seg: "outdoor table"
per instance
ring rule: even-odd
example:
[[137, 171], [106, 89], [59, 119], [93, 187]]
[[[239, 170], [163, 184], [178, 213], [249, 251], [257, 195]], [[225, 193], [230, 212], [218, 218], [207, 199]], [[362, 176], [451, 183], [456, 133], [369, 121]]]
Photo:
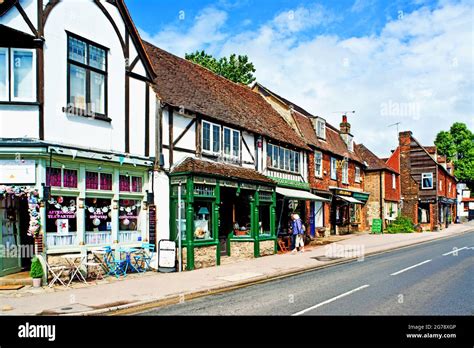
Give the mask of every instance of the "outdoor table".
[[69, 281], [67, 285], [69, 287], [74, 278], [76, 278], [80, 281], [84, 282], [86, 284], [88, 283], [80, 271], [80, 269], [86, 259], [86, 255], [80, 254], [68, 254], [62, 256], [67, 262], [72, 272], [72, 274]]
[[136, 266], [132, 264], [131, 259], [132, 261], [131, 254], [132, 254], [137, 252], [141, 250], [137, 248], [126, 248], [122, 247], [118, 249], [118, 250], [120, 254], [124, 253], [125, 255], [125, 264], [126, 262], [125, 272], [130, 268], [132, 271], [139, 272], [139, 270]]

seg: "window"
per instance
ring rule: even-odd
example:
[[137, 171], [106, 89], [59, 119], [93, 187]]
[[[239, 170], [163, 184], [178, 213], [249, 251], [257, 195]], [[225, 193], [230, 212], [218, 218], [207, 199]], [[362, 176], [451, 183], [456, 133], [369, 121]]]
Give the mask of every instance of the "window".
[[331, 157], [331, 165], [330, 167], [331, 173], [330, 173], [332, 181], [333, 180], [337, 180], [337, 165], [336, 158]]
[[396, 175], [392, 173], [392, 189], [396, 189]]
[[398, 215], [398, 204], [393, 202], [385, 202], [385, 218], [390, 220], [394, 220]]
[[[202, 132], [203, 146], [203, 151], [208, 153], [219, 154], [221, 147], [221, 126], [204, 121], [203, 122]], [[230, 151], [230, 147], [228, 150]]]
[[259, 217], [259, 226], [258, 224], [259, 235], [271, 235], [270, 221], [271, 221], [270, 217], [271, 213], [270, 205], [268, 204], [263, 204], [265, 205], [261, 205], [258, 207]]
[[419, 203], [418, 208], [418, 222], [421, 223], [430, 223], [430, 204], [428, 203]]
[[316, 132], [318, 137], [324, 139], [326, 139], [326, 129], [325, 127], [326, 125], [324, 120], [318, 120], [317, 123], [317, 127]]
[[78, 231], [77, 230], [77, 219], [76, 214], [77, 208], [76, 201], [76, 197], [54, 196], [47, 201], [46, 218], [46, 232], [55, 232], [62, 235]]
[[355, 182], [360, 183], [361, 181], [361, 176], [360, 167], [356, 166], [355, 167]]
[[440, 180], [439, 183], [439, 189], [441, 192], [443, 188], [442, 187], [442, 180]]
[[359, 204], [351, 204], [350, 207], [350, 222], [353, 223], [360, 223], [361, 221], [361, 205]]
[[317, 151], [316, 153], [315, 151], [315, 176], [318, 177], [322, 177], [323, 172], [322, 171], [322, 153]]
[[[108, 231], [112, 231], [111, 218], [112, 214], [111, 201], [110, 199], [94, 198], [85, 198], [85, 223], [86, 231], [91, 232]], [[92, 244], [97, 244], [95, 243], [89, 243]]]
[[9, 48], [0, 48], [0, 100], [5, 101], [20, 101], [31, 102], [36, 101], [36, 55], [35, 51], [30, 49]]
[[285, 165], [285, 170], [289, 171], [290, 169], [290, 153], [288, 149], [284, 149], [285, 157], [284, 161]]
[[422, 173], [422, 189], [433, 189], [433, 173]]
[[279, 169], [285, 169], [284, 164], [284, 160], [285, 158], [284, 153], [284, 149], [280, 147], [278, 147], [279, 151]]
[[451, 192], [451, 189], [452, 185], [450, 181], [448, 184], [448, 194], [452, 193]]
[[141, 202], [137, 200], [120, 199], [119, 202], [119, 231], [139, 231], [139, 218], [141, 207]]
[[342, 173], [342, 183], [347, 184], [348, 184], [348, 162], [346, 161], [343, 162]]
[[101, 116], [106, 118], [107, 112], [106, 98], [107, 84], [107, 49], [82, 39], [69, 35], [68, 38], [68, 110], [72, 107], [75, 112], [83, 112], [87, 115]]
[[142, 192], [142, 178], [140, 177], [125, 175], [120, 175], [119, 178], [119, 188], [120, 192]]
[[86, 172], [86, 189], [91, 190], [105, 190], [109, 191], [112, 190], [112, 174], [92, 172]]
[[49, 168], [49, 166], [46, 170], [46, 185], [49, 186], [54, 187], [73, 188], [77, 188], [78, 182], [77, 170], [58, 168]]
[[231, 130], [230, 128], [224, 127], [224, 137], [223, 141], [224, 155], [229, 156], [236, 157], [240, 157], [240, 132], [235, 130]]
[[212, 202], [194, 202], [194, 238], [197, 240], [204, 240], [213, 238], [212, 224]]

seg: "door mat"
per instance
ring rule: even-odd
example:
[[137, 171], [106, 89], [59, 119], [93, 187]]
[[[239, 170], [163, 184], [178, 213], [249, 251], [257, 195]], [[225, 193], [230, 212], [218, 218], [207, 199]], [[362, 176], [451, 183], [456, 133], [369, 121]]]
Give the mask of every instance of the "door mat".
[[24, 287], [24, 285], [0, 285], [0, 290], [18, 290]]

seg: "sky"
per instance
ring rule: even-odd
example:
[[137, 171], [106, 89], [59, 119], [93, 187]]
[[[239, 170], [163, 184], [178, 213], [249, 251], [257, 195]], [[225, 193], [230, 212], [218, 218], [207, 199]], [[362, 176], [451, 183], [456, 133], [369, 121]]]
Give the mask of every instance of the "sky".
[[352, 111], [348, 115], [355, 141], [364, 144], [379, 156], [386, 157], [397, 145], [397, 131], [411, 130], [415, 138], [425, 145], [431, 145], [439, 131], [448, 130], [453, 122], [463, 122], [474, 131], [474, 0], [391, 0], [333, 0], [329, 1], [265, 0], [125, 0], [142, 38], [181, 57], [197, 50], [204, 50], [217, 57], [227, 56], [233, 53], [247, 55], [255, 65], [257, 81], [280, 95], [338, 127], [343, 112]]

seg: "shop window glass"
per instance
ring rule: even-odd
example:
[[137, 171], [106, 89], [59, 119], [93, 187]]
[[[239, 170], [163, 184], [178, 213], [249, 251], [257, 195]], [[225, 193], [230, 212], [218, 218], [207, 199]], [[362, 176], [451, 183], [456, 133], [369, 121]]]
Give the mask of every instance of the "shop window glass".
[[112, 190], [112, 174], [102, 173], [100, 173], [100, 189], [103, 190]]
[[77, 170], [73, 170], [65, 169], [63, 171], [63, 187], [68, 188], [77, 188], [78, 181], [77, 174]]
[[418, 208], [418, 219], [419, 223], [430, 223], [430, 204], [428, 203], [419, 203]]
[[85, 223], [86, 231], [90, 232], [111, 231], [112, 229], [111, 220], [112, 214], [111, 199], [95, 198], [85, 198]]
[[142, 178], [140, 177], [133, 177], [131, 178], [132, 182], [132, 192], [142, 192]]
[[350, 222], [353, 223], [360, 223], [361, 219], [361, 205], [357, 204], [352, 204], [350, 208]]
[[195, 202], [194, 205], [194, 238], [197, 240], [204, 240], [213, 238], [212, 224], [212, 202]]
[[119, 229], [122, 231], [139, 231], [139, 218], [141, 207], [141, 202], [137, 200], [132, 200], [124, 199], [119, 201]]
[[61, 181], [61, 168], [47, 168], [46, 173], [46, 184], [47, 186], [56, 187], [60, 187], [62, 186]]
[[125, 175], [120, 175], [119, 178], [119, 190], [122, 192], [129, 192], [131, 191], [130, 182], [130, 177]]
[[16, 100], [20, 99], [25, 100], [29, 100], [36, 99], [35, 93], [34, 83], [33, 58], [33, 51], [29, 50], [17, 50], [13, 49], [12, 52], [13, 57], [12, 61], [13, 77], [13, 88], [12, 97]]
[[99, 173], [90, 172], [86, 172], [86, 189], [91, 190], [98, 190], [99, 188]]
[[8, 53], [8, 50], [4, 48], [0, 48], [0, 100], [7, 100], [8, 98], [8, 61], [7, 57]]
[[238, 204], [234, 204], [233, 209], [234, 209], [233, 214], [234, 219], [233, 224], [233, 228], [234, 236], [251, 236], [251, 222], [250, 215], [251, 211], [250, 206], [250, 199], [247, 195], [243, 195], [239, 201]]
[[203, 150], [208, 151], [212, 150], [211, 149], [211, 139], [210, 130], [211, 126], [209, 123], [205, 122], [204, 121], [202, 126], [203, 128], [203, 133], [202, 137], [203, 141]]
[[77, 232], [77, 201], [76, 197], [66, 196], [53, 196], [47, 201], [46, 214], [46, 231], [49, 232], [61, 234], [65, 234], [73, 232]]
[[259, 234], [262, 235], [269, 235], [271, 234], [270, 223], [270, 205], [260, 205], [258, 209], [259, 211], [259, 221], [258, 226]]

